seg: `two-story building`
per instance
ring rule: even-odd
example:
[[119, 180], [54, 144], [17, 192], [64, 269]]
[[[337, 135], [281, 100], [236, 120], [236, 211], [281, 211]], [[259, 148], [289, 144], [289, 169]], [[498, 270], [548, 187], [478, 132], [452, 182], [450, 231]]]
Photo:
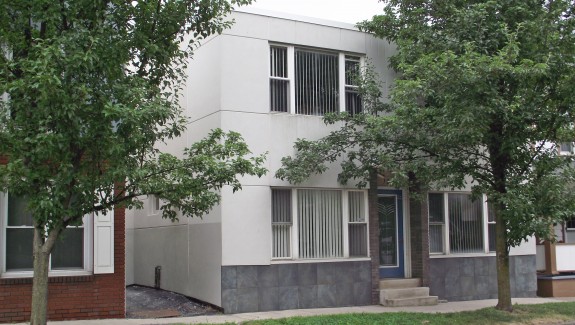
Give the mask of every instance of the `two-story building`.
[[[158, 218], [160, 201], [151, 196], [147, 201], [147, 209], [137, 211], [127, 220], [128, 284], [154, 285], [156, 267], [161, 266], [161, 287], [220, 306], [228, 313], [287, 309], [365, 305], [379, 302], [379, 279], [406, 279], [412, 285], [429, 287], [430, 292], [421, 289], [419, 303], [430, 304], [437, 302], [427, 294], [449, 300], [462, 300], [495, 298], [497, 294], [494, 246], [494, 219], [485, 200], [472, 201], [469, 191], [438, 191], [428, 194], [429, 204], [422, 205], [409, 197], [408, 190], [386, 187], [383, 182], [378, 190], [378, 220], [368, 220], [367, 190], [339, 184], [336, 179], [340, 168], [336, 163], [325, 173], [296, 186], [274, 178], [274, 173], [281, 165], [281, 158], [294, 154], [293, 145], [297, 138], [318, 139], [331, 130], [323, 124], [322, 115], [327, 112], [361, 111], [361, 103], [351, 73], [369, 61], [381, 79], [385, 97], [395, 75], [387, 65], [395, 47], [386, 41], [359, 31], [352, 25], [303, 17], [253, 11], [237, 11], [232, 14], [235, 24], [228, 30], [203, 42], [189, 65], [189, 73], [182, 104], [191, 121], [183, 137], [168, 144], [166, 150], [177, 153], [215, 128], [240, 132], [254, 153], [267, 152], [267, 167], [270, 172], [262, 178], [246, 177], [242, 179], [242, 190], [233, 194], [230, 188], [223, 189], [221, 203], [202, 219], [182, 218], [176, 224]], [[535, 260], [535, 243], [531, 241], [511, 250], [512, 294], [517, 297], [534, 296], [536, 289]], [[373, 242], [378, 244], [377, 255], [373, 253]]]

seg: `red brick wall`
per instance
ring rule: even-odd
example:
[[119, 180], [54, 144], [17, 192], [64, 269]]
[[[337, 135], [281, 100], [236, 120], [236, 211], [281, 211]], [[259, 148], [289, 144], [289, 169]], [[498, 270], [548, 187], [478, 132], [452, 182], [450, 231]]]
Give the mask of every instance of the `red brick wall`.
[[[125, 211], [122, 207], [115, 210], [115, 211], [114, 230], [114, 253], [115, 273], [109, 274], [50, 278], [49, 293], [48, 316], [49, 320], [94, 319], [111, 318], [125, 318]], [[27, 277], [22, 279], [0, 279], [0, 323], [15, 322], [21, 322], [29, 320], [31, 305], [31, 295], [32, 279]], [[2, 160], [0, 156], [0, 164]]]

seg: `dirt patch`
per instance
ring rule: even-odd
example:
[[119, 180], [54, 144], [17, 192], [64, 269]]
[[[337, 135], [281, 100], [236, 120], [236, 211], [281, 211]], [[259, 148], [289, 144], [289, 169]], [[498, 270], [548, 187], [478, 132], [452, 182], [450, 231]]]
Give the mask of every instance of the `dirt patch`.
[[126, 299], [127, 305], [126, 318], [155, 318], [180, 317], [220, 314], [218, 310], [209, 305], [200, 303], [180, 294], [169, 291], [134, 285], [126, 288]]

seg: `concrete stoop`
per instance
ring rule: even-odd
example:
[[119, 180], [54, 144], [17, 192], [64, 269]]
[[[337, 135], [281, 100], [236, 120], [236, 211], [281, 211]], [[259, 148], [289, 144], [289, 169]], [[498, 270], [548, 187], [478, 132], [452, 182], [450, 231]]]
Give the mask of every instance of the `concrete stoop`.
[[438, 304], [438, 297], [429, 295], [429, 287], [421, 287], [421, 280], [417, 278], [411, 279], [388, 279], [380, 281], [380, 304], [384, 306], [394, 307], [405, 306], [429, 306]]

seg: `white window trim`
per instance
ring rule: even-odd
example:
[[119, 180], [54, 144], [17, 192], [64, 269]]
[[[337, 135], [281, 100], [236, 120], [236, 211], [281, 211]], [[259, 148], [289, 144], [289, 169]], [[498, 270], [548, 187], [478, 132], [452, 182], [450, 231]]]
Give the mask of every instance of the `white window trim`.
[[[311, 188], [300, 187], [296, 188], [289, 188], [291, 192], [292, 216], [291, 239], [291, 257], [271, 257], [272, 264], [281, 264], [293, 262], [311, 263], [337, 261], [362, 261], [371, 259], [370, 251], [369, 230], [369, 219], [368, 194], [366, 190], [358, 190], [331, 188]], [[298, 209], [297, 194], [297, 190], [334, 190], [342, 192], [342, 206], [343, 256], [338, 258], [316, 259], [304, 259], [299, 257], [299, 253], [298, 218], [297, 213]], [[363, 192], [365, 222], [366, 226], [367, 252], [367, 257], [349, 257], [349, 250], [349, 221], [349, 192]]]
[[[338, 58], [339, 100], [339, 113], [346, 111], [345, 102], [345, 64], [346, 56], [350, 56], [359, 57], [360, 65], [361, 70], [365, 67], [365, 54], [338, 51], [336, 50], [328, 50], [310, 47], [302, 46], [288, 45], [280, 43], [276, 43], [270, 42], [268, 45], [268, 58], [270, 57], [269, 52], [272, 47], [282, 47], [287, 48], [287, 67], [288, 73], [287, 78], [272, 77], [270, 65], [268, 60], [268, 75], [269, 79], [287, 80], [289, 86], [288, 113], [284, 112], [270, 111], [270, 113], [279, 114], [306, 115], [304, 114], [296, 114], [295, 82], [295, 49], [301, 49], [325, 53], [338, 54]], [[316, 115], [308, 115], [312, 117]]]
[[483, 236], [483, 244], [484, 252], [480, 253], [451, 253], [451, 248], [449, 244], [449, 222], [448, 199], [448, 194], [464, 194], [471, 195], [471, 192], [461, 192], [449, 191], [445, 192], [437, 191], [428, 192], [430, 193], [443, 195], [444, 205], [443, 219], [444, 223], [443, 225], [444, 229], [443, 235], [444, 253], [429, 253], [430, 258], [462, 257], [492, 256], [495, 256], [495, 252], [489, 250], [489, 241], [488, 224], [493, 222], [488, 222], [488, 204], [486, 195], [482, 193], [482, 200]]
[[160, 199], [155, 195], [151, 194], [147, 196], [148, 214], [148, 216], [155, 216], [161, 214], [161, 212], [162, 200]]
[[[83, 217], [84, 239], [84, 248], [83, 269], [71, 270], [49, 270], [49, 277], [68, 276], [91, 275], [93, 271], [93, 229], [92, 224], [93, 218], [91, 214]], [[2, 241], [0, 241], [0, 278], [28, 278], [33, 277], [33, 271], [6, 271], [6, 246], [4, 241], [6, 237], [6, 232], [8, 201], [8, 196], [6, 192], [0, 192], [0, 228], [2, 236]]]

